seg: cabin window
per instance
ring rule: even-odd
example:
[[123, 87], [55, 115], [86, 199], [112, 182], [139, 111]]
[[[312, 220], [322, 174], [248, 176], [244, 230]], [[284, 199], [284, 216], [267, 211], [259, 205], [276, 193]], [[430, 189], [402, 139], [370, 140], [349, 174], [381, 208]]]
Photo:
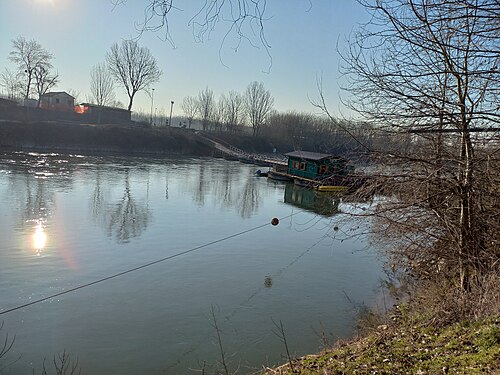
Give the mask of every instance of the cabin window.
[[303, 162], [301, 163], [300, 164], [300, 168], [298, 169], [302, 170], [305, 170], [306, 168], [306, 164], [307, 163]]
[[56, 98], [55, 100], [56, 104], [59, 104], [60, 100], [59, 102], [59, 98]]
[[320, 165], [319, 168], [319, 174], [325, 174], [329, 172], [330, 170], [330, 166], [328, 165]]

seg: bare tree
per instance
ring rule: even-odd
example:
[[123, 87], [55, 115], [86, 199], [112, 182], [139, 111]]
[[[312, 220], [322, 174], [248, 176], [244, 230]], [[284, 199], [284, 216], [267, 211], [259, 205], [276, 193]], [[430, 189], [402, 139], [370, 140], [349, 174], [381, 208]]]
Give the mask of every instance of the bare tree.
[[269, 91], [265, 89], [263, 83], [255, 82], [250, 83], [246, 90], [244, 100], [246, 112], [253, 130], [253, 134], [254, 136], [258, 134], [260, 129], [267, 119], [273, 108], [274, 100]]
[[[371, 23], [362, 28], [351, 42], [349, 50], [343, 55], [351, 85], [347, 88], [353, 95], [349, 105], [380, 131], [409, 139], [398, 148], [378, 152], [379, 162], [391, 165], [392, 173], [383, 182], [387, 190], [396, 196], [379, 209], [378, 214], [383, 219], [381, 229], [389, 233], [397, 233], [401, 246], [391, 251], [391, 257], [422, 277], [445, 274], [452, 279], [456, 276], [463, 291], [470, 289], [472, 281], [480, 282], [481, 275], [498, 267], [498, 203], [498, 189], [491, 190], [492, 184], [498, 183], [498, 139], [487, 138], [487, 133], [476, 133], [478, 129], [487, 130], [498, 125], [500, 121], [499, 103], [500, 81], [498, 68], [500, 60], [498, 25], [500, 5], [494, 0], [428, 1], [388, 0], [368, 1], [362, 0], [363, 5], [374, 14]], [[415, 134], [410, 139], [407, 132]]]
[[214, 115], [215, 109], [215, 105], [214, 92], [207, 87], [204, 91], [199, 92], [198, 97], [198, 112], [200, 116], [202, 122], [202, 126], [204, 131], [208, 130]]
[[181, 107], [188, 120], [188, 126], [190, 129], [193, 121], [193, 120], [198, 112], [198, 103], [195, 97], [188, 96], [183, 99], [181, 106]]
[[34, 79], [38, 70], [39, 76], [42, 71], [49, 72], [52, 67], [51, 61], [54, 56], [48, 52], [35, 40], [26, 40], [24, 37], [20, 36], [12, 41], [13, 50], [9, 53], [9, 59], [17, 65], [18, 71], [18, 76], [21, 82], [25, 79], [23, 86], [24, 97], [25, 99], [29, 98]]
[[216, 104], [213, 116], [212, 127], [213, 130], [219, 131], [226, 122], [227, 112], [227, 99], [225, 95], [221, 94]]
[[80, 101], [81, 92], [75, 89], [69, 88], [65, 91], [69, 94], [74, 97], [75, 103], [79, 103]]
[[243, 97], [238, 92], [234, 91], [230, 91], [226, 100], [226, 130], [231, 133], [235, 131], [238, 125], [240, 125], [243, 121], [244, 114], [243, 112], [244, 108], [243, 103]]
[[94, 66], [91, 71], [90, 78], [90, 88], [92, 100], [99, 106], [104, 106], [108, 105], [115, 99], [114, 92], [114, 86], [113, 81], [105, 64], [101, 63]]
[[[199, 2], [198, 11], [194, 14], [189, 23], [192, 28], [194, 39], [198, 42], [202, 42], [210, 37], [211, 33], [220, 25], [225, 31], [221, 43], [221, 48], [229, 41], [233, 41], [232, 49], [237, 50], [241, 44], [247, 42], [252, 46], [261, 46], [266, 52], [269, 58], [269, 69], [273, 63], [269, 52], [270, 46], [266, 38], [264, 25], [268, 19], [265, 16], [267, 8], [267, 0], [208, 0]], [[139, 25], [140, 31], [163, 31], [166, 38], [172, 45], [176, 45], [170, 31], [169, 16], [180, 9], [174, 5], [172, 0], [146, 0], [143, 23]], [[116, 4], [124, 4], [128, 0], [111, 0]]]
[[38, 106], [40, 106], [41, 97], [49, 90], [55, 86], [56, 86], [59, 80], [59, 77], [57, 73], [51, 73], [49, 67], [39, 66], [34, 69], [33, 73], [35, 88], [38, 98]]
[[159, 81], [162, 73], [158, 67], [155, 59], [148, 48], [144, 47], [140, 47], [136, 41], [128, 40], [124, 40], [120, 45], [115, 43], [107, 54], [106, 59], [108, 65], [111, 73], [115, 80], [126, 89], [129, 99], [128, 110], [131, 110], [134, 97], [137, 92], [146, 88], [152, 84]]
[[23, 96], [23, 86], [19, 80], [16, 74], [9, 70], [5, 69], [0, 76], [0, 85], [6, 90], [6, 94], [8, 99], [15, 100]]

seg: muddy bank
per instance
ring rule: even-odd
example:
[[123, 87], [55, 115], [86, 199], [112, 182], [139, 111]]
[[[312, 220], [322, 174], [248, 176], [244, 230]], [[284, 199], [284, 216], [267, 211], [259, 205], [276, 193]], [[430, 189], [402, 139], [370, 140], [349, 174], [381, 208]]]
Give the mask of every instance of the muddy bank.
[[200, 141], [194, 133], [188, 130], [177, 128], [147, 128], [134, 125], [96, 125], [65, 122], [28, 122], [0, 121], [0, 150], [26, 150], [93, 153], [147, 154], [164, 155], [181, 154], [201, 156], [212, 155], [212, 149]]

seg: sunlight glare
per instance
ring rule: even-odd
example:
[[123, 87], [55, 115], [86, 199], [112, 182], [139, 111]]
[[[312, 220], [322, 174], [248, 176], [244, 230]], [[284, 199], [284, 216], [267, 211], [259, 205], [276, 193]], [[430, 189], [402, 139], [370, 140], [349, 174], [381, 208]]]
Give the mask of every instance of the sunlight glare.
[[54, 7], [56, 4], [56, 0], [35, 0], [35, 2], [42, 5], [46, 5]]
[[47, 237], [41, 222], [38, 222], [35, 232], [33, 236], [33, 245], [37, 253], [37, 255], [40, 255], [41, 251], [45, 248], [46, 242]]

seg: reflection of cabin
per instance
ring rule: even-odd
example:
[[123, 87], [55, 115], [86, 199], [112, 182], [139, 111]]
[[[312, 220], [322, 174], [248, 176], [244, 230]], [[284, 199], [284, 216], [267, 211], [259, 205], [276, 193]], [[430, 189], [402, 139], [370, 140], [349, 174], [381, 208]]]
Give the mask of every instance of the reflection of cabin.
[[72, 112], [74, 109], [74, 102], [75, 98], [69, 94], [65, 92], [50, 92], [41, 96], [40, 101], [40, 108], [49, 110], [62, 111]]
[[117, 124], [130, 123], [131, 119], [131, 111], [125, 109], [113, 107], [103, 106], [99, 106], [95, 104], [86, 103], [82, 103], [81, 105], [75, 107], [75, 112], [82, 115], [82, 119], [90, 123], [101, 124], [99, 123], [113, 124]]
[[314, 212], [320, 215], [329, 217], [339, 212], [340, 197], [326, 193], [319, 192], [309, 189], [297, 186], [294, 184], [288, 184], [285, 186], [284, 201], [285, 203], [290, 204], [299, 208]]
[[312, 179], [316, 179], [329, 176], [333, 174], [338, 175], [345, 175], [350, 172], [352, 172], [352, 166], [349, 166], [347, 160], [341, 157], [327, 154], [303, 151], [296, 151], [285, 154], [288, 158], [288, 162], [287, 173], [291, 175]]

